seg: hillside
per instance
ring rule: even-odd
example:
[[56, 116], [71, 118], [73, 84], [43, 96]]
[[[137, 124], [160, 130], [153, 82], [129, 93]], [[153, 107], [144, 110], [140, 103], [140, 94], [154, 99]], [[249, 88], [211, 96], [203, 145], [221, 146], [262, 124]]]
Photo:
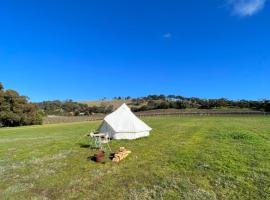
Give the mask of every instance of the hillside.
[[[112, 99], [114, 100], [106, 100], [86, 101], [79, 101], [79, 103], [86, 104], [91, 107], [95, 106], [99, 107], [104, 106], [104, 107], [113, 106], [114, 110], [121, 106], [124, 102], [125, 103], [136, 112], [145, 113], [157, 113], [164, 112], [168, 113], [175, 112], [202, 112], [204, 113], [213, 111], [214, 112], [222, 111], [227, 112], [232, 112], [236, 111], [237, 112], [248, 111], [252, 111], [252, 109], [250, 108], [241, 108], [221, 107], [209, 109], [189, 108], [180, 109], [170, 108], [157, 108], [146, 110], [136, 110], [136, 108], [139, 108], [143, 106], [147, 106], [149, 104], [149, 100], [142, 100], [138, 101], [138, 99], [124, 99], [118, 100]], [[159, 104], [165, 101], [163, 100], [151, 100], [151, 102]]]
[[222, 98], [218, 99], [203, 99], [192, 97], [190, 98], [181, 96], [169, 95], [168, 96], [162, 95], [149, 95], [147, 96], [138, 98], [124, 97], [117, 99], [110, 100], [84, 101], [76, 102], [71, 100], [61, 101], [57, 100], [53, 101], [47, 101], [36, 103], [36, 105], [44, 116], [54, 115], [61, 116], [91, 116], [97, 114], [106, 114], [110, 113], [116, 109], [121, 105], [125, 103], [130, 107], [133, 112], [141, 112], [148, 111], [155, 112], [160, 112], [160, 110], [165, 110], [170, 113], [175, 111], [188, 112], [193, 111], [203, 113], [207, 113], [212, 110], [217, 112], [221, 111], [228, 112], [240, 112], [245, 111], [270, 112], [270, 101], [266, 100], [255, 101], [243, 100], [231, 100]]
[[80, 101], [80, 103], [83, 103], [88, 105], [89, 106], [108, 106], [113, 105], [114, 109], [117, 108], [124, 103], [129, 104], [131, 103], [131, 100], [98, 100], [94, 101]]

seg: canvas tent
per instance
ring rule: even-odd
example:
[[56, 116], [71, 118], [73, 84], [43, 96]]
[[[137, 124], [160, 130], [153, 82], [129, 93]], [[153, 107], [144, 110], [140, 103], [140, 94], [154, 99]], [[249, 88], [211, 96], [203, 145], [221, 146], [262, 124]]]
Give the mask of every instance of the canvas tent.
[[105, 117], [102, 124], [99, 129], [99, 132], [107, 134], [110, 138], [115, 139], [135, 139], [137, 138], [149, 136], [149, 132], [153, 129], [146, 124], [141, 120], [133, 114], [129, 107], [125, 104], [123, 104], [123, 105], [113, 112]]

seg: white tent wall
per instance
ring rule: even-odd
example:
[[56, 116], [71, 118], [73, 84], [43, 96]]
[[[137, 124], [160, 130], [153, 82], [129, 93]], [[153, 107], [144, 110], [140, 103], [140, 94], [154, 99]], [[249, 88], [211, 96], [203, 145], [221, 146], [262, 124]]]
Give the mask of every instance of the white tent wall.
[[145, 137], [149, 136], [150, 132], [152, 129], [135, 115], [131, 112], [130, 108], [125, 104], [121, 105], [117, 110], [105, 117], [103, 122], [98, 131], [106, 134], [111, 138], [114, 139], [136, 139], [141, 137]]
[[130, 140], [139, 138], [144, 137], [146, 137], [150, 135], [149, 131], [144, 131], [146, 132], [129, 133], [115, 133], [112, 138], [117, 140], [121, 139], [125, 139]]
[[109, 138], [113, 138], [113, 137], [115, 133], [115, 132], [109, 124], [105, 121], [104, 120], [99, 130], [99, 132], [106, 133]]
[[99, 132], [105, 133], [109, 136], [107, 137], [118, 140], [121, 139], [136, 139], [142, 137], [146, 137], [150, 135], [149, 131], [135, 132], [115, 132], [111, 126], [105, 121], [103, 121], [102, 125], [100, 127]]

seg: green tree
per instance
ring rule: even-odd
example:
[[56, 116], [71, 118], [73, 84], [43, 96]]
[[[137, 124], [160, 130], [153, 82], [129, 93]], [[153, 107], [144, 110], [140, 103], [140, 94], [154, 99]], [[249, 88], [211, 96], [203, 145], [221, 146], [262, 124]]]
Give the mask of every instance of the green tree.
[[35, 105], [31, 104], [28, 102], [28, 98], [25, 96], [20, 96], [19, 93], [13, 90], [8, 90], [4, 91], [3, 86], [1, 83], [0, 98], [0, 126], [17, 126], [24, 125], [41, 124], [42, 122], [42, 116], [39, 114], [38, 109]]
[[270, 112], [270, 100], [265, 100], [264, 103], [264, 107], [263, 105], [264, 108], [265, 113], [266, 112]]
[[0, 81], [0, 91], [3, 91], [4, 88], [2, 83]]

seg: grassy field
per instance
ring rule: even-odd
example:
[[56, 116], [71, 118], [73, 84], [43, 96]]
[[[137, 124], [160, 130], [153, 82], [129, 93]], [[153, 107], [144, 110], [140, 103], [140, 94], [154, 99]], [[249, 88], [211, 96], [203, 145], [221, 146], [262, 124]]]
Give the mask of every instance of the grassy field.
[[83, 135], [99, 126], [100, 122], [88, 122], [0, 129], [0, 199], [133, 199], [137, 200], [154, 199], [269, 199], [270, 195], [270, 117], [185, 117], [147, 118], [143, 119], [154, 129], [150, 137], [131, 141], [114, 141], [110, 143], [114, 150], [122, 146], [132, 150], [132, 154], [119, 164], [111, 163], [108, 158], [106, 164], [97, 164], [88, 158], [93, 155], [94, 151], [87, 148], [88, 140]]

